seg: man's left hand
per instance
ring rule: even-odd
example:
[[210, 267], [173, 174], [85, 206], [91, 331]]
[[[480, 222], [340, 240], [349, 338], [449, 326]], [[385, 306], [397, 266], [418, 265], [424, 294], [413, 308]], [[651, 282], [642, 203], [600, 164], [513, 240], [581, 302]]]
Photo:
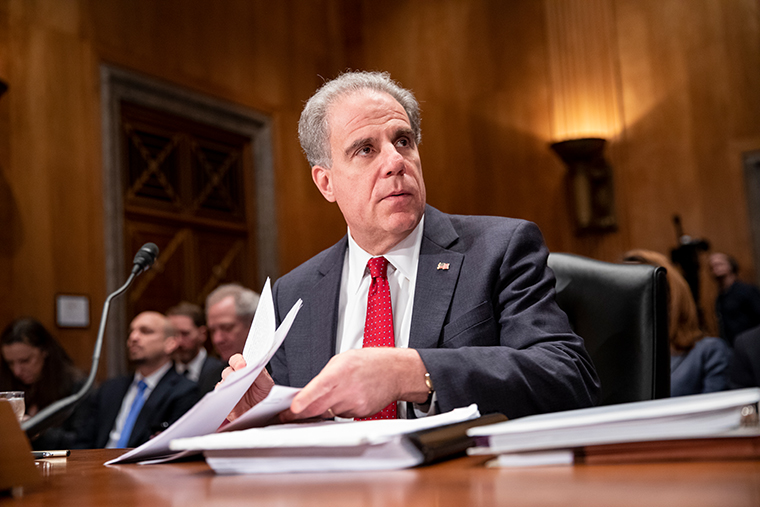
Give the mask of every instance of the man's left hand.
[[428, 398], [428, 390], [424, 380], [426, 369], [417, 351], [413, 349], [399, 348], [376, 347], [348, 351], [334, 356], [317, 376], [296, 395], [289, 410], [282, 413], [281, 420], [286, 421], [316, 417], [366, 417], [380, 411], [392, 401], [400, 400], [422, 403]]

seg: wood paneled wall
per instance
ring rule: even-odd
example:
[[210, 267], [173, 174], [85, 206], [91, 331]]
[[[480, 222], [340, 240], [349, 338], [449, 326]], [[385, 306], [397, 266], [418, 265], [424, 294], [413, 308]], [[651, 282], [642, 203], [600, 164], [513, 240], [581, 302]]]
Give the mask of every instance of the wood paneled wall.
[[[755, 279], [740, 151], [760, 148], [760, 4], [755, 0], [557, 0], [391, 2], [382, 16], [370, 0], [363, 2], [365, 67], [389, 70], [402, 83], [414, 89], [423, 106], [423, 144], [421, 148], [430, 202], [448, 211], [516, 216], [538, 222], [552, 251], [568, 251], [617, 263], [629, 248], [647, 248], [667, 253], [677, 245], [672, 216], [680, 213], [687, 234], [708, 239], [715, 250], [732, 252], [745, 268], [743, 278]], [[574, 236], [564, 185], [565, 169], [547, 145], [572, 135], [602, 135], [609, 140], [607, 156], [613, 165], [619, 229], [614, 234]], [[702, 306], [710, 312], [716, 291], [705, 269]]]
[[[285, 272], [338, 239], [346, 230], [337, 208], [325, 202], [313, 186], [295, 135], [301, 105], [323, 80], [349, 67], [384, 70], [415, 92], [423, 107], [422, 157], [430, 203], [449, 212], [514, 216], [537, 221], [551, 248], [616, 262], [628, 248], [641, 247], [666, 252], [676, 244], [671, 215], [681, 214], [687, 233], [708, 239], [716, 249], [736, 254], [750, 280], [754, 275], [740, 153], [760, 146], [760, 7], [757, 0], [391, 0], [217, 0], [0, 0], [0, 77], [10, 85], [0, 107], [0, 326], [19, 315], [35, 315], [53, 330], [55, 293], [89, 294], [95, 324], [105, 295], [105, 276], [99, 64], [113, 64], [263, 112], [273, 118], [281, 271]], [[565, 191], [565, 169], [547, 145], [567, 136], [599, 133], [608, 138], [608, 158], [613, 165], [619, 230], [610, 234], [579, 237], [574, 234]], [[80, 365], [87, 366], [96, 325], [87, 330], [55, 330]], [[715, 295], [705, 278], [706, 301]]]

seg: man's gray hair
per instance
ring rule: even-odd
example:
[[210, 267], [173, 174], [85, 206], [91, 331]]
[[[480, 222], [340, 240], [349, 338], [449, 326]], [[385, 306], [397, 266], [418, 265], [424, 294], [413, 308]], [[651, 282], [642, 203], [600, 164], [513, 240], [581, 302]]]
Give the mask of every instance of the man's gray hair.
[[236, 283], [221, 285], [212, 291], [206, 298], [206, 312], [212, 306], [218, 303], [229, 296], [233, 296], [236, 316], [246, 320], [252, 320], [256, 310], [259, 300], [259, 294]]
[[309, 99], [302, 112], [299, 122], [298, 130], [300, 143], [310, 165], [330, 168], [332, 164], [330, 145], [329, 141], [330, 131], [328, 120], [329, 109], [337, 100], [356, 92], [367, 89], [386, 93], [393, 97], [405, 110], [410, 122], [416, 144], [421, 144], [421, 119], [419, 105], [412, 92], [403, 88], [391, 79], [389, 73], [357, 71], [345, 73], [321, 86], [315, 94]]

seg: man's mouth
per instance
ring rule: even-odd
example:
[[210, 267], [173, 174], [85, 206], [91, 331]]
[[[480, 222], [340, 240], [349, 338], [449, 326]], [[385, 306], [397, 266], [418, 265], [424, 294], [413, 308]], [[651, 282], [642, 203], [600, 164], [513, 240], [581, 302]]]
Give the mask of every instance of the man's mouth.
[[405, 191], [399, 190], [400, 191], [393, 192], [385, 196], [384, 199], [388, 199], [392, 198], [403, 197], [410, 195], [410, 193]]

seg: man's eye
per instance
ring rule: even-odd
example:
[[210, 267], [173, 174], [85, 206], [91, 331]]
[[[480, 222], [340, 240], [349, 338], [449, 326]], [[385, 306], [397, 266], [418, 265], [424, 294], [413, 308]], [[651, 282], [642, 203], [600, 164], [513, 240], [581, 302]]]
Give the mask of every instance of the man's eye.
[[409, 139], [405, 138], [401, 138], [396, 142], [397, 146], [406, 147], [410, 145]]

